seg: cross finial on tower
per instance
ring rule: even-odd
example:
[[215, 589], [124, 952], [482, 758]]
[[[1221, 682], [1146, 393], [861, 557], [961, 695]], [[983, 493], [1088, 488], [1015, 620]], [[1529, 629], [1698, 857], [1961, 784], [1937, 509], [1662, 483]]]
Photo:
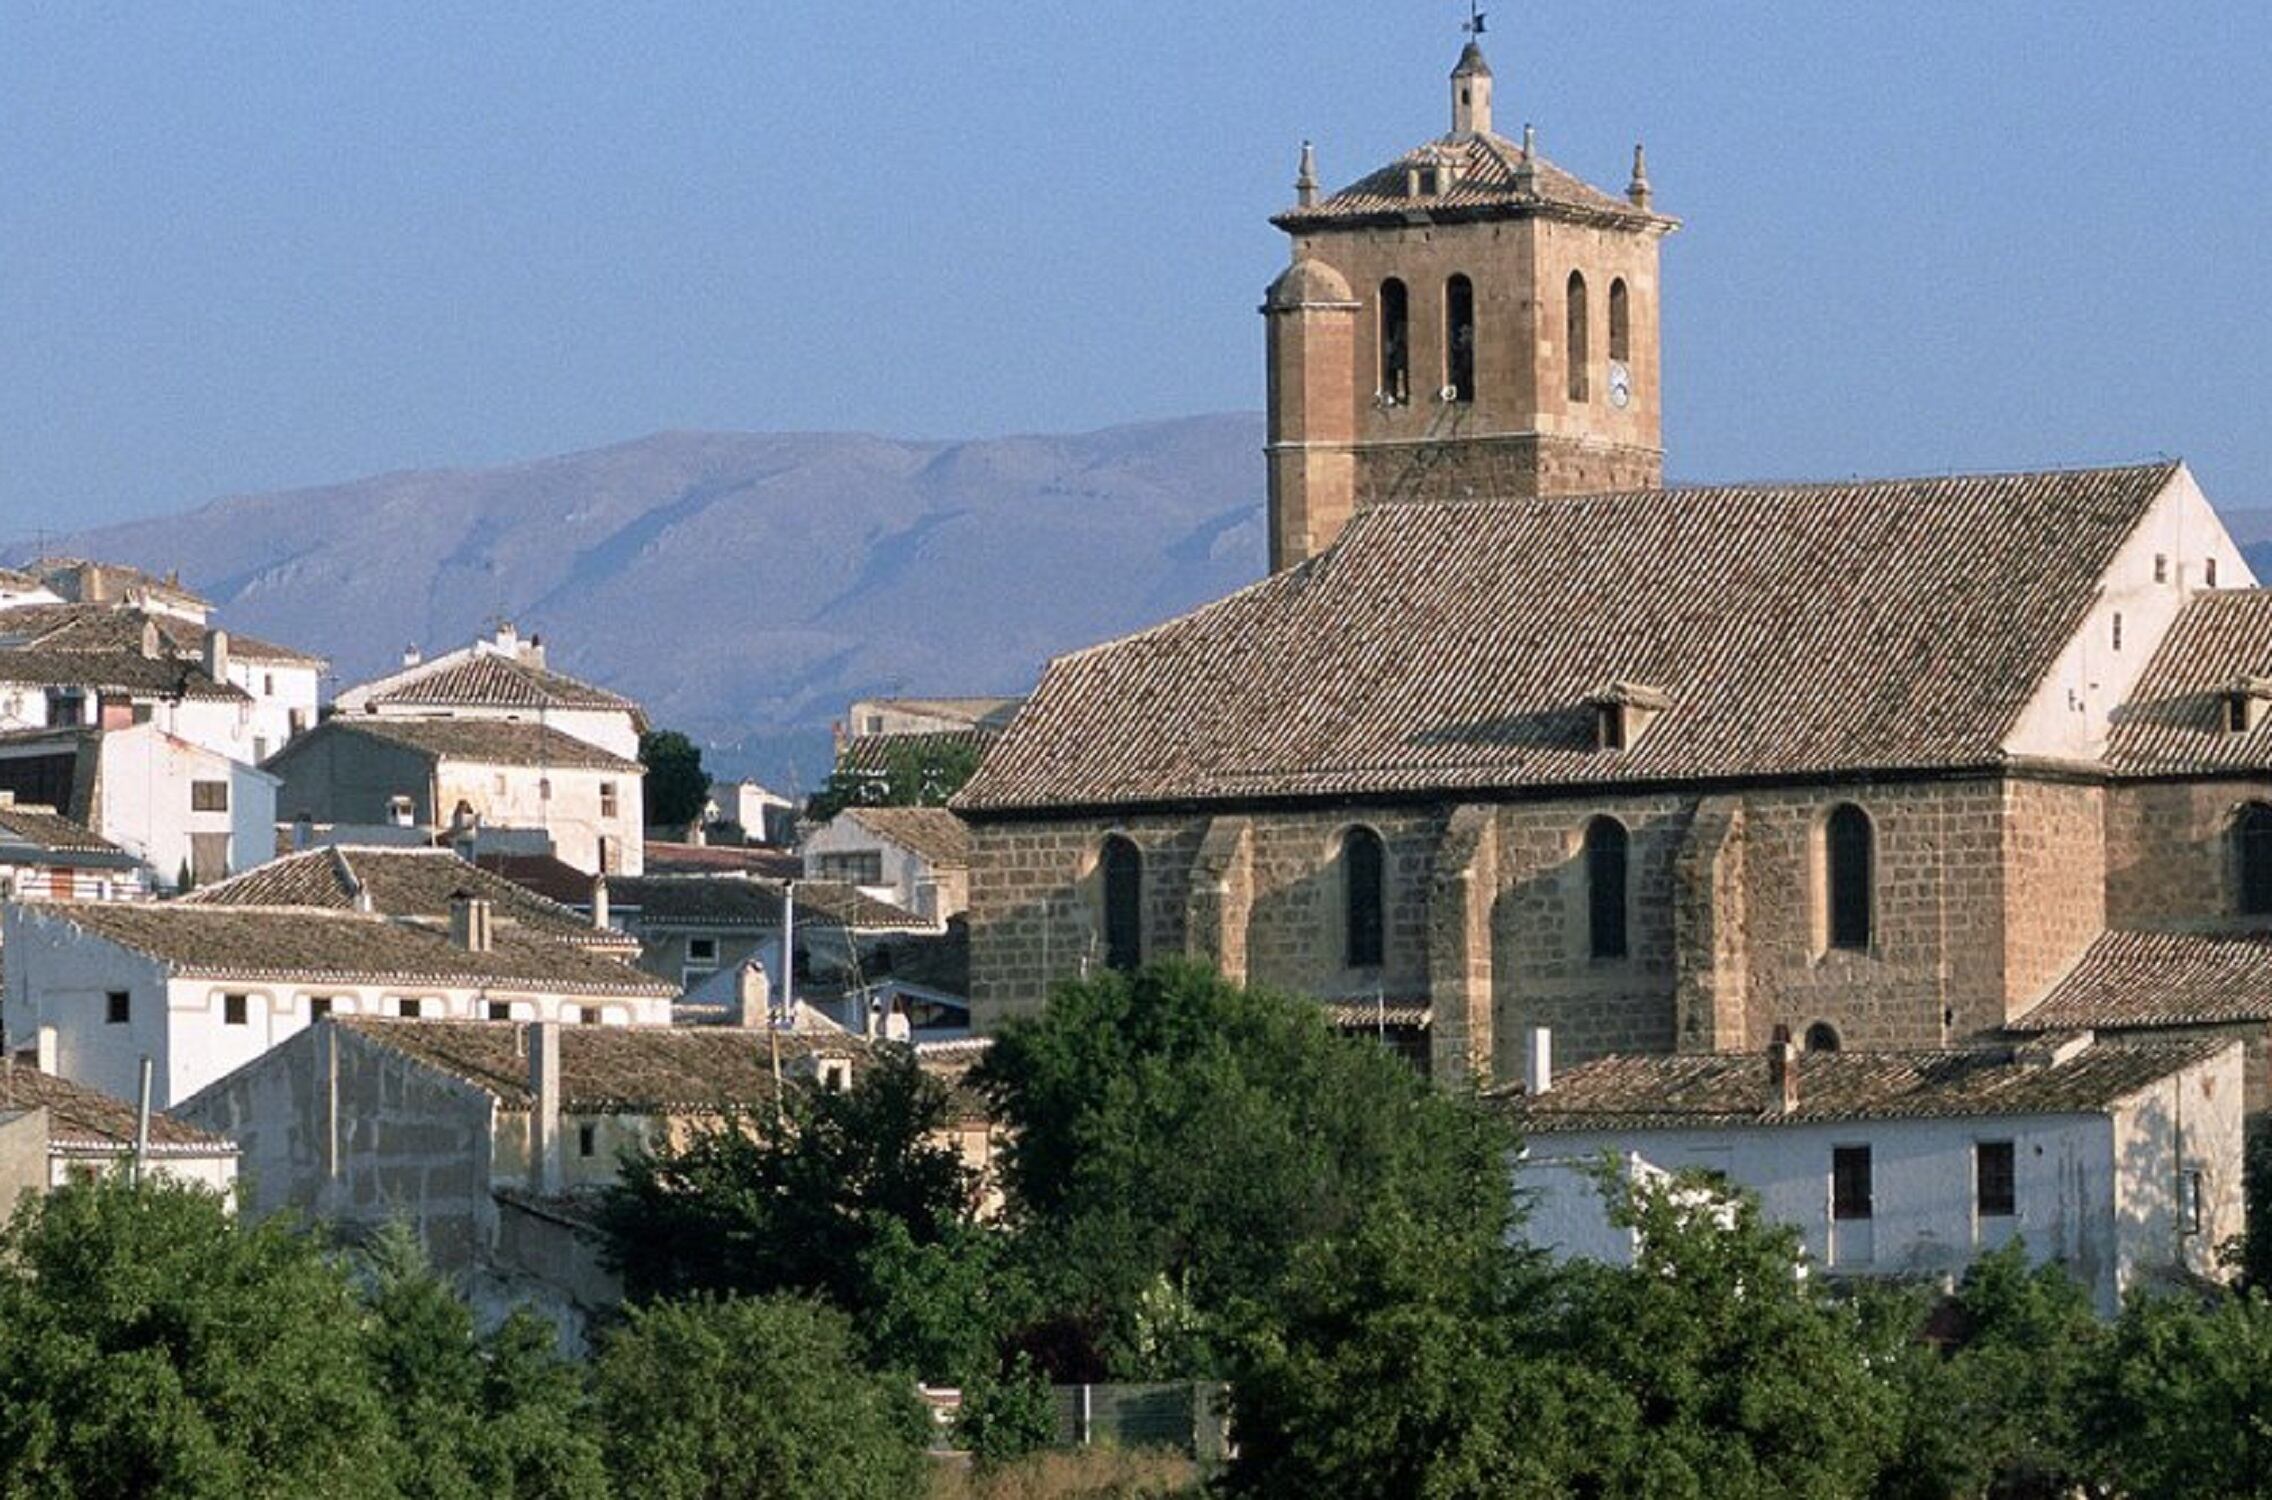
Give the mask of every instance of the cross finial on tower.
[[1480, 0], [1471, 0], [1471, 18], [1461, 26], [1463, 31], [1472, 38], [1479, 38], [1486, 32], [1487, 13], [1480, 8]]

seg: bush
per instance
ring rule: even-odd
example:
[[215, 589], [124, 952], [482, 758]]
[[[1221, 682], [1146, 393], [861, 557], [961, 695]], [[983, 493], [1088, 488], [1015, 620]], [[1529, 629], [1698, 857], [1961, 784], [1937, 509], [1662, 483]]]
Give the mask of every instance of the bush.
[[964, 1388], [962, 1407], [956, 1430], [960, 1443], [982, 1462], [994, 1466], [1052, 1445], [1057, 1435], [1056, 1406], [1049, 1382], [1024, 1354], [1019, 1354], [1006, 1374], [977, 1378]]

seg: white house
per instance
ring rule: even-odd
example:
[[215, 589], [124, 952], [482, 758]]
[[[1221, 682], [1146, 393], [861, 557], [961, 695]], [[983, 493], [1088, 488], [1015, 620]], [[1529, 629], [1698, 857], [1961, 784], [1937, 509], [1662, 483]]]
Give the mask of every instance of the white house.
[[274, 851], [277, 779], [251, 764], [172, 734], [153, 721], [105, 730], [71, 729], [0, 734], [0, 788], [21, 802], [53, 807], [140, 860], [160, 890], [214, 880], [270, 858]]
[[[545, 723], [479, 718], [447, 719], [364, 715], [332, 718], [270, 759], [266, 767], [283, 781], [278, 798], [287, 819], [334, 825], [410, 827], [479, 849], [495, 843], [523, 852], [549, 852], [584, 873], [637, 874], [644, 868], [643, 765]], [[495, 836], [516, 833], [529, 841], [501, 841]]]
[[412, 650], [399, 670], [339, 693], [334, 707], [341, 717], [489, 719], [540, 724], [593, 745], [622, 760], [637, 760], [640, 738], [649, 725], [641, 707], [628, 698], [549, 669], [541, 637], [522, 638], [511, 624], [504, 624], [489, 638], [429, 659]]
[[970, 843], [967, 825], [946, 807], [878, 807], [850, 806], [806, 836], [802, 848], [807, 876], [856, 886], [875, 899], [889, 902], [940, 925], [968, 906]]
[[0, 946], [6, 953], [4, 1018], [10, 1048], [36, 1047], [67, 1078], [115, 1095], [132, 1094], [143, 1055], [154, 1060], [160, 1108], [190, 1094], [327, 1015], [625, 1024], [666, 1023], [676, 988], [606, 956], [496, 921], [488, 902], [457, 902], [446, 922], [313, 907], [244, 907], [216, 904], [51, 903], [0, 907]]
[[[36, 1051], [0, 1062], [0, 1214], [11, 1210], [21, 1193], [45, 1191], [75, 1181], [132, 1170], [140, 1134], [134, 1104], [67, 1080], [46, 1069]], [[152, 1175], [225, 1193], [237, 1182], [237, 1144], [154, 1109], [142, 1147], [143, 1169]]]
[[751, 843], [783, 846], [793, 841], [797, 804], [791, 799], [771, 790], [753, 779], [747, 778], [731, 783], [713, 783], [705, 821], [729, 823], [739, 828]]
[[1957, 1273], [1978, 1254], [2020, 1238], [2032, 1260], [2063, 1262], [2110, 1315], [2130, 1286], [2163, 1278], [2221, 1278], [2217, 1246], [2242, 1230], [2243, 1044], [2218, 1037], [2154, 1043], [2096, 1043], [2086, 1032], [2005, 1048], [1902, 1052], [1800, 1052], [1780, 1041], [1769, 1054], [1611, 1055], [1557, 1074], [1534, 1060], [1527, 1088], [1502, 1096], [1524, 1138], [1515, 1180], [1533, 1198], [1526, 1234], [1543, 1249], [1615, 1260], [1631, 1254], [1630, 1235], [1605, 1223], [1596, 1177], [1603, 1164], [1624, 1175], [1705, 1171], [1758, 1195], [1765, 1216], [1798, 1228], [1810, 1258], [1834, 1274], [1940, 1276]]

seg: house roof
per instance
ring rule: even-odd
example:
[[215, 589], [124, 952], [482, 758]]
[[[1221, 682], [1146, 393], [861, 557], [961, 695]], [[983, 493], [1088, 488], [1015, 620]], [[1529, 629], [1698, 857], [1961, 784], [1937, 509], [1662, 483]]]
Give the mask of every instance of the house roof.
[[2107, 758], [2120, 770], [2136, 773], [2263, 769], [2272, 766], [2272, 712], [2249, 731], [2227, 733], [2224, 708], [2229, 689], [2252, 682], [2261, 694], [2272, 691], [2272, 589], [2210, 590], [2196, 595], [2183, 608], [2124, 703], [2113, 715]]
[[2207, 1037], [2173, 1042], [2092, 1044], [2061, 1062], [2025, 1049], [1806, 1052], [1798, 1055], [1798, 1107], [1788, 1114], [1770, 1106], [1768, 1062], [1762, 1053], [1615, 1055], [1589, 1061], [1557, 1074], [1548, 1092], [1534, 1097], [1513, 1089], [1494, 1096], [1527, 1133], [1797, 1125], [1846, 1120], [1893, 1120], [2104, 1112], [2120, 1100], [2237, 1042]]
[[[668, 926], [774, 928], [781, 926], [784, 882], [735, 876], [667, 876], [609, 877], [610, 910], [643, 927]], [[868, 931], [928, 930], [933, 924], [901, 907], [866, 896], [856, 887], [838, 882], [800, 879], [795, 884], [798, 922]]]
[[[1523, 179], [1523, 145], [1493, 133], [1448, 134], [1420, 146], [1312, 205], [1283, 211], [1270, 222], [1289, 232], [1379, 224], [1407, 224], [1416, 220], [1439, 222], [1540, 214], [1672, 229], [1678, 221], [1651, 212], [1594, 187], [1542, 157], [1535, 158], [1528, 182]], [[1424, 198], [1408, 194], [1409, 173], [1414, 167], [1436, 169], [1448, 178], [1442, 191]]]
[[[0, 611], [0, 639], [49, 650], [141, 653], [148, 629], [155, 628], [162, 653], [179, 660], [201, 660], [209, 628], [181, 618], [126, 605], [65, 603], [20, 606]], [[228, 630], [230, 654], [244, 660], [313, 667], [324, 666], [325, 658]]]
[[0, 682], [39, 688], [73, 688], [116, 691], [134, 695], [249, 702], [248, 695], [233, 684], [216, 682], [197, 663], [181, 658], [143, 656], [140, 651], [88, 650], [57, 650], [38, 646], [15, 649], [0, 649]]
[[[771, 1061], [772, 1038], [763, 1028], [655, 1026], [561, 1026], [559, 1034], [563, 1110], [571, 1113], [712, 1111], [770, 1105], [776, 1096]], [[527, 1109], [535, 1102], [528, 1086], [527, 1023], [402, 1020], [356, 1017], [331, 1022], [487, 1091], [506, 1109]], [[825, 1038], [781, 1032], [778, 1043], [785, 1063], [818, 1054], [857, 1058], [867, 1055], [865, 1043], [843, 1035]]]
[[[1154, 629], [1060, 658], [952, 805], [965, 814], [1276, 796], [1339, 796], [1995, 766], [2020, 713], [2093, 606], [2106, 565], [2180, 468], [2163, 463], [2128, 468], [1385, 505], [1361, 512], [1326, 553]], [[1598, 749], [1591, 698], [1618, 681], [1648, 683], [1671, 703], [1629, 749]]]
[[648, 838], [644, 844], [644, 870], [649, 875], [695, 873], [737, 873], [776, 879], [800, 879], [804, 862], [795, 850], [775, 847], [714, 844], [695, 845]]
[[2008, 1027], [2019, 1032], [2089, 1029], [2117, 1030], [2248, 1021], [2272, 1021], [2272, 931], [2212, 933], [2118, 930], [2102, 933], [2039, 1003]]
[[847, 738], [838, 750], [834, 770], [844, 774], [881, 777], [889, 774], [893, 756], [912, 752], [923, 756], [965, 749], [982, 756], [1003, 731], [992, 727], [923, 732], [858, 735]]
[[595, 929], [588, 919], [514, 881], [469, 862], [446, 849], [331, 845], [283, 857], [179, 898], [185, 902], [205, 905], [318, 908], [339, 911], [355, 911], [358, 891], [368, 893], [372, 910], [381, 916], [448, 918], [453, 898], [461, 893], [489, 900], [495, 917], [546, 938], [587, 947], [620, 948], [637, 945], [620, 931]]
[[936, 866], [966, 867], [969, 861], [969, 830], [960, 817], [944, 807], [877, 807], [858, 806], [847, 808], [842, 815], [853, 820], [878, 838], [892, 842]]
[[0, 850], [13, 845], [50, 853], [103, 856], [125, 867], [133, 867], [135, 858], [115, 844], [50, 807], [0, 800]]
[[[113, 1153], [132, 1149], [136, 1135], [136, 1110], [132, 1103], [11, 1060], [0, 1063], [0, 1112], [41, 1107], [49, 1112], [50, 1150]], [[153, 1111], [150, 1121], [150, 1145], [154, 1154], [172, 1156], [236, 1156], [238, 1146], [227, 1138], [198, 1129], [170, 1115]]]
[[644, 775], [644, 767], [547, 725], [520, 721], [469, 718], [414, 719], [361, 714], [352, 718], [334, 718], [292, 742], [276, 759], [295, 755], [319, 735], [359, 735], [403, 747], [433, 759], [520, 767], [609, 770], [628, 776]]
[[387, 706], [484, 707], [620, 711], [644, 718], [634, 701], [592, 684], [494, 652], [475, 652], [459, 659], [435, 664], [431, 670], [406, 672], [401, 679], [371, 692], [366, 702]]
[[177, 976], [222, 979], [419, 984], [453, 987], [493, 985], [553, 993], [669, 997], [676, 987], [614, 959], [507, 924], [497, 926], [489, 952], [470, 952], [451, 942], [445, 922], [307, 907], [261, 907], [176, 903], [47, 903], [26, 910], [26, 920], [59, 919], [164, 963]]

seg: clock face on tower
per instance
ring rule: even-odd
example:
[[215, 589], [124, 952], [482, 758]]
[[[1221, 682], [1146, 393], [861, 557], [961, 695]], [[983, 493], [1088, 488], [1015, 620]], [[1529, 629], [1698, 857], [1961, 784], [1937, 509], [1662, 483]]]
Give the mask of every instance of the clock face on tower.
[[1632, 393], [1632, 378], [1628, 367], [1623, 361], [1613, 360], [1609, 362], [1609, 399], [1615, 407], [1622, 409], [1629, 405]]

